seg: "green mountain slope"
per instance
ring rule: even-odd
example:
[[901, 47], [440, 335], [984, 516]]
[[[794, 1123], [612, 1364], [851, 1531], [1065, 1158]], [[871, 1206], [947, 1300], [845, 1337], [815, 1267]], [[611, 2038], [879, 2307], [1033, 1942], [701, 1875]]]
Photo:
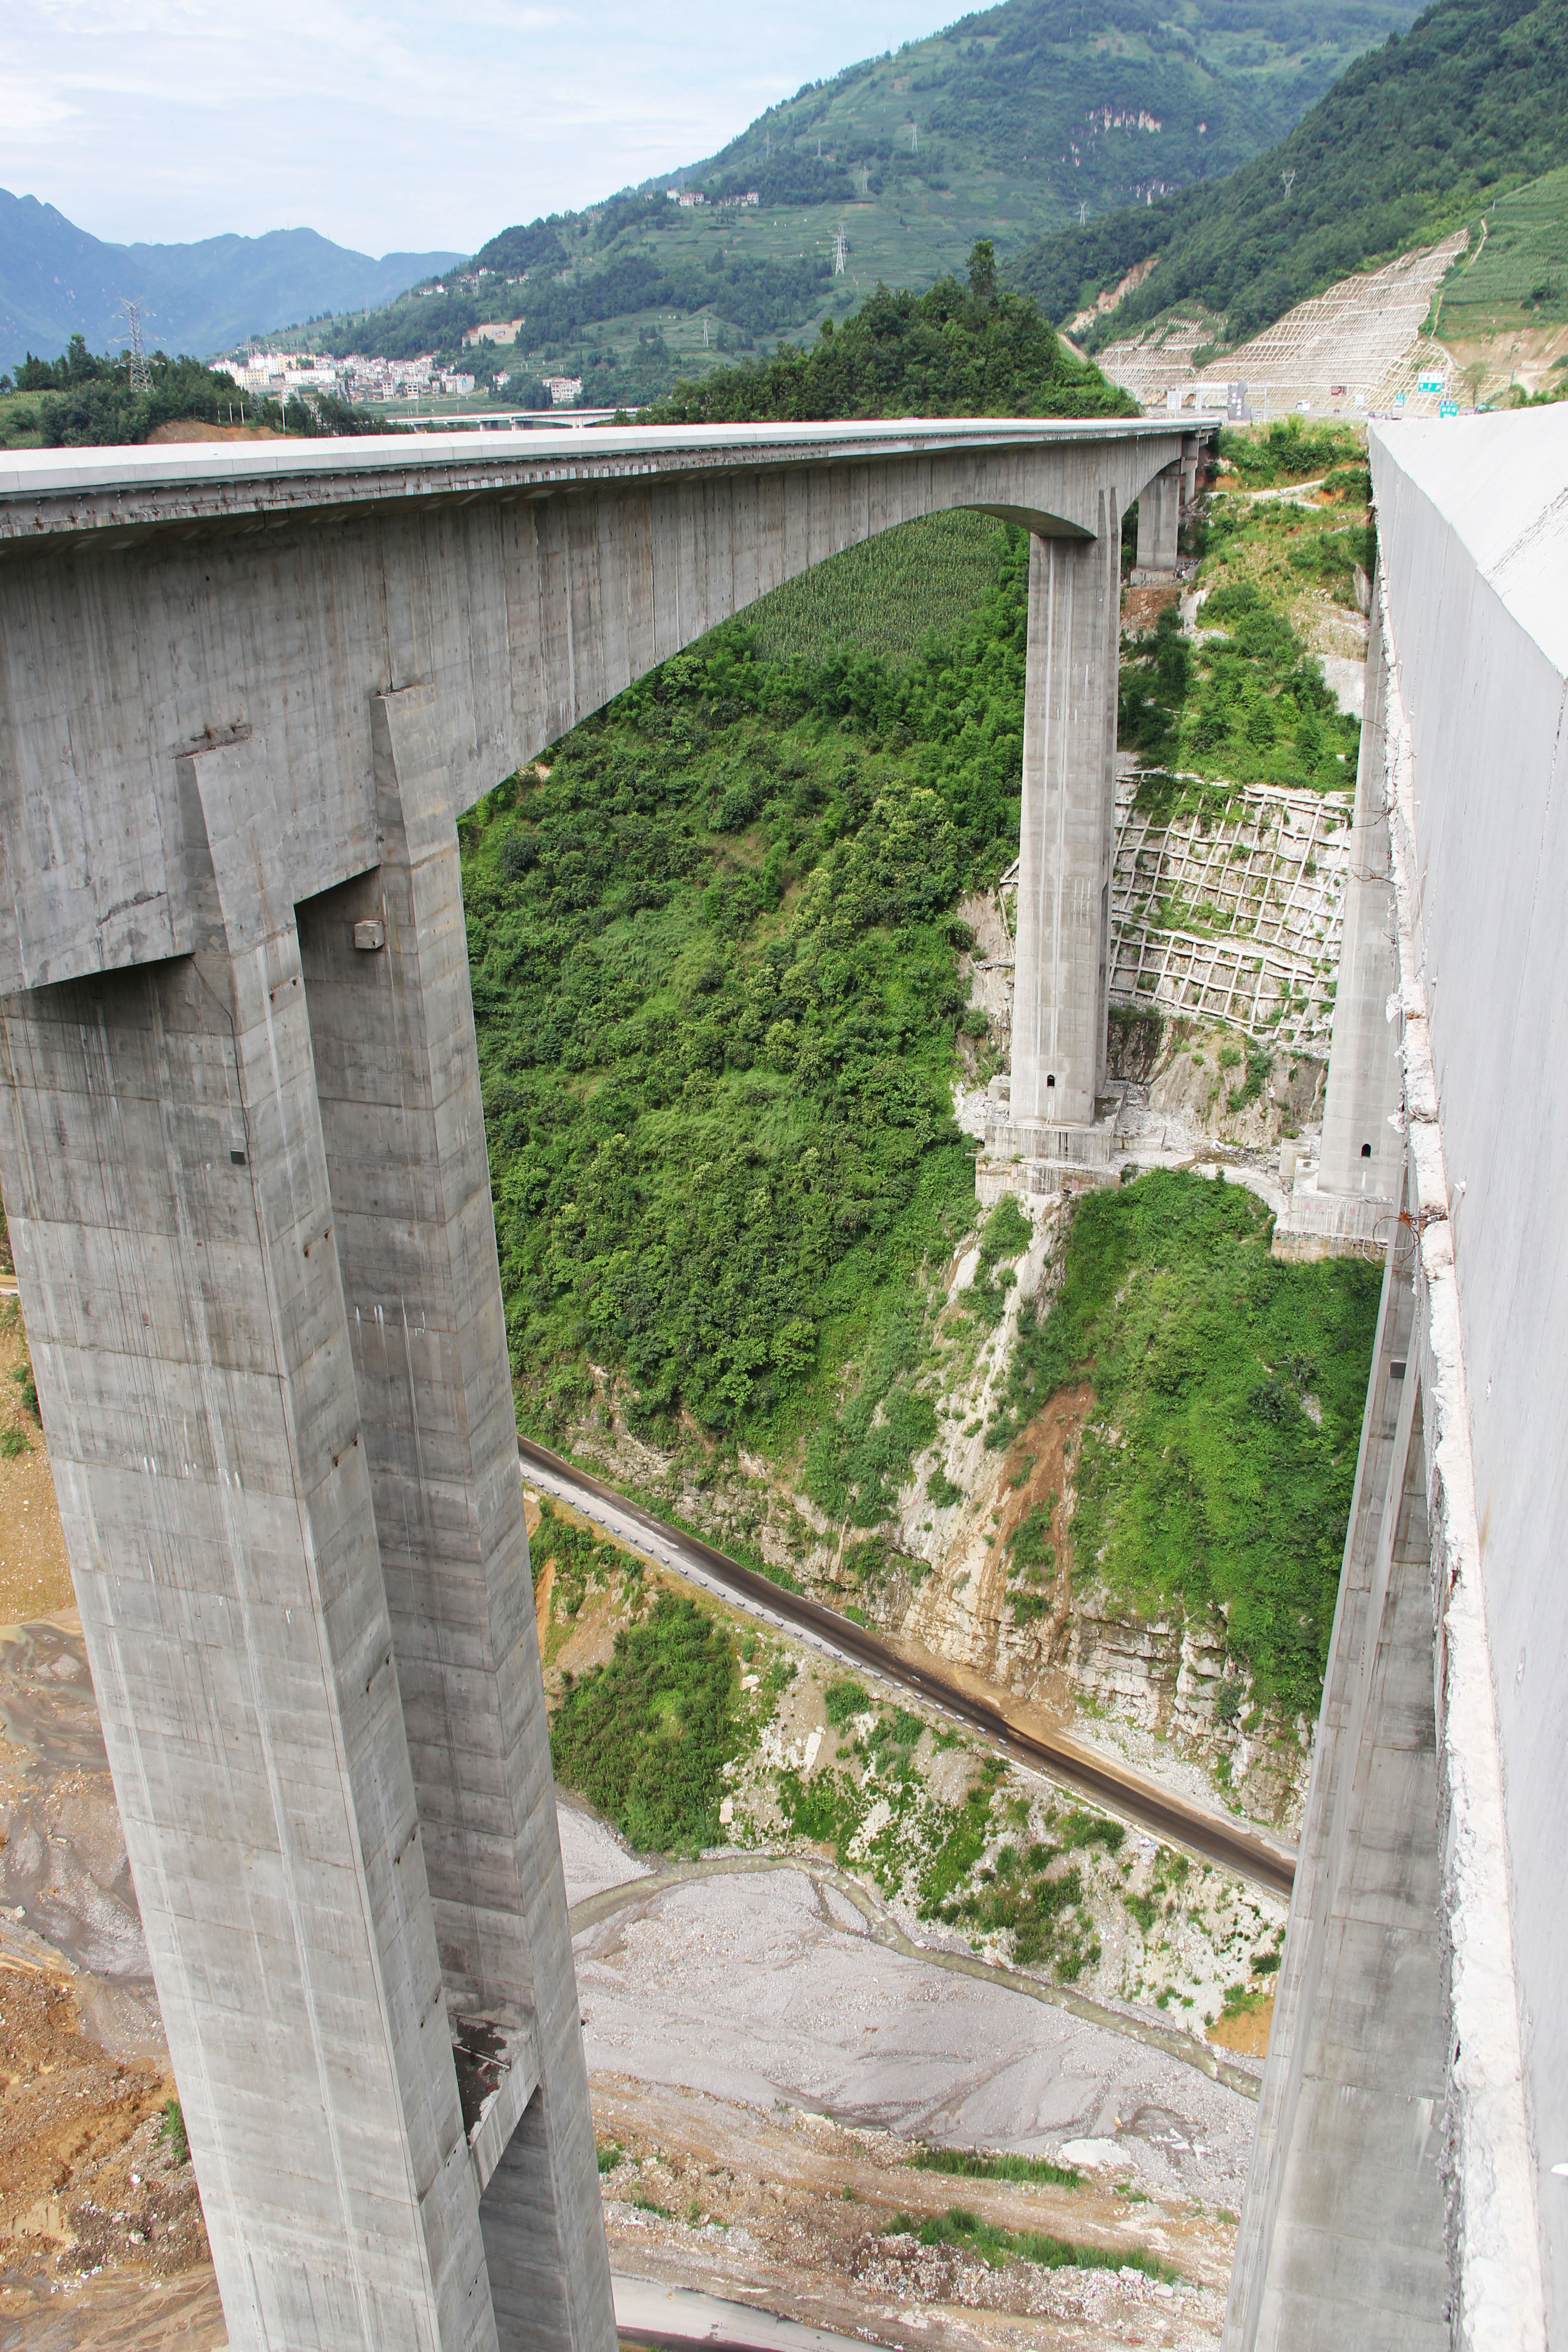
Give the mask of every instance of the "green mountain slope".
[[1226, 319], [1228, 341], [1238, 343], [1336, 279], [1460, 226], [1491, 196], [1568, 161], [1568, 0], [1438, 0], [1406, 36], [1358, 60], [1286, 137], [1219, 184], [1192, 188], [1151, 207], [1128, 207], [1102, 221], [1042, 239], [1017, 261], [1010, 275], [1056, 319], [1068, 317], [1154, 256], [1154, 268], [1093, 330], [1091, 345], [1150, 320], [1177, 301], [1196, 300]]
[[648, 422], [712, 423], [956, 414], [1086, 415], [1136, 413], [1134, 403], [1068, 350], [1033, 301], [999, 289], [993, 245], [982, 239], [970, 257], [967, 286], [949, 275], [921, 296], [879, 288], [868, 304], [837, 331], [827, 319], [808, 351], [782, 347], [767, 364], [721, 368], [677, 386], [673, 395], [645, 411]]
[[[823, 314], [849, 312], [880, 282], [919, 289], [957, 267], [980, 236], [1011, 251], [1068, 220], [1225, 173], [1285, 131], [1364, 47], [1415, 17], [1411, 0], [1004, 0], [1004, 4], [805, 89], [761, 117], [715, 157], [590, 210], [503, 230], [474, 257], [491, 278], [321, 326], [330, 347], [395, 353], [457, 348], [465, 329], [499, 314], [525, 320], [518, 344], [479, 353], [479, 374], [582, 373], [587, 399], [641, 400], [760, 341], [813, 333]], [[689, 209], [669, 201], [671, 185], [705, 199]], [[844, 270], [834, 270], [838, 231], [845, 235]]]

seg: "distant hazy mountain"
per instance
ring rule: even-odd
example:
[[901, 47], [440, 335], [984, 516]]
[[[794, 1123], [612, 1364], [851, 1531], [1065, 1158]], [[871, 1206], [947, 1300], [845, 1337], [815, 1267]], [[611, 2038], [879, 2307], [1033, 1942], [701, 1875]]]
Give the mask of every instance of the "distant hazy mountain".
[[147, 347], [206, 355], [247, 336], [319, 314], [380, 304], [406, 286], [462, 258], [454, 253], [393, 253], [377, 259], [339, 247], [308, 228], [275, 231], [254, 238], [225, 234], [191, 244], [117, 246], [100, 241], [73, 225], [53, 206], [0, 190], [0, 369], [11, 368], [29, 351], [54, 358], [79, 331], [95, 352], [105, 349], [124, 322], [117, 309], [124, 298], [145, 302]]

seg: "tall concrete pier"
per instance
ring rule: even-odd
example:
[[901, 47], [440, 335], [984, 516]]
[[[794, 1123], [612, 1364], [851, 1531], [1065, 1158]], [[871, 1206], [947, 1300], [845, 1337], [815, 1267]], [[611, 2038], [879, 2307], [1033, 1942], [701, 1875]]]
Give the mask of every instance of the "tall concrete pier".
[[1184, 436], [1159, 424], [987, 422], [436, 440], [28, 454], [0, 468], [0, 1171], [77, 1592], [132, 1866], [235, 2352], [607, 2350], [615, 2336], [553, 1809], [464, 945], [457, 812], [642, 672], [784, 578], [896, 521], [963, 505], [1006, 516], [1034, 532], [1025, 793], [1035, 961], [1021, 971], [1041, 1116], [1087, 1116], [1102, 1053], [1118, 549], [1124, 509], [1182, 455]]
[[1229, 2352], [1339, 2352], [1349, 2344], [1519, 2352], [1568, 2345], [1568, 1958], [1562, 1858], [1568, 1848], [1568, 1580], [1563, 1573], [1568, 1273], [1559, 1195], [1568, 1145], [1568, 1098], [1556, 1076], [1568, 1015], [1561, 914], [1568, 857], [1568, 410], [1372, 428], [1371, 453], [1380, 548], [1344, 951], [1327, 1093], [1322, 1174], [1350, 1200], [1382, 1187], [1392, 1203], [1383, 1307], [1298, 1875], [1226, 2328]]

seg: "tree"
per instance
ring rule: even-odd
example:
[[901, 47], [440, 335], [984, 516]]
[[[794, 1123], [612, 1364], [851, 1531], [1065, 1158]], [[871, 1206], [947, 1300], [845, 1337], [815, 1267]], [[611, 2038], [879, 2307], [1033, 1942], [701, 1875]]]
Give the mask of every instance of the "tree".
[[971, 292], [975, 300], [993, 310], [996, 307], [999, 290], [994, 243], [989, 239], [977, 241], [973, 247], [968, 263], [968, 279]]

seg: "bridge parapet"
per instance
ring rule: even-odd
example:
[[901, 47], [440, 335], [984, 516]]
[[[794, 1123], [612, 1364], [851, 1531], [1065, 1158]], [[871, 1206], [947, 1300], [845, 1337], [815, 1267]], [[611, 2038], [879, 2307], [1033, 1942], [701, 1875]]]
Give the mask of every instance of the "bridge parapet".
[[1329, 2352], [1346, 2343], [1533, 2352], [1568, 2331], [1568, 1984], [1561, 1860], [1567, 1841], [1568, 1594], [1561, 1570], [1565, 1299], [1559, 1174], [1568, 1150], [1568, 1099], [1552, 1081], [1567, 1022], [1559, 908], [1568, 881], [1568, 412], [1373, 427], [1370, 443], [1381, 554], [1345, 950], [1324, 1120], [1323, 1175], [1358, 1209], [1382, 1181], [1391, 1192], [1383, 1308], [1291, 1916], [1225, 2336], [1233, 2352]]

